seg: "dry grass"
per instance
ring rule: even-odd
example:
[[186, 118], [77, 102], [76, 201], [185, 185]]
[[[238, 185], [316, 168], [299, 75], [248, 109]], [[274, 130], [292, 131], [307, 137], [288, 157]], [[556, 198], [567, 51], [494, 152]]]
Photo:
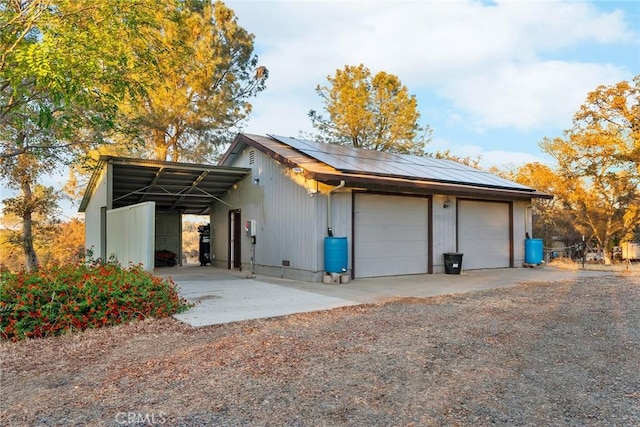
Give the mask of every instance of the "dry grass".
[[640, 274], [640, 261], [617, 261], [614, 263], [606, 265], [602, 262], [594, 261], [585, 262], [584, 267], [581, 262], [574, 262], [567, 258], [555, 258], [549, 265], [554, 267], [571, 270], [579, 270], [586, 269], [584, 270], [605, 271], [618, 272], [626, 274]]
[[194, 329], [171, 319], [148, 321], [49, 339], [2, 344], [2, 397], [0, 419], [2, 425], [250, 425], [567, 425], [640, 425], [640, 311], [640, 276], [629, 275], [534, 285], [423, 299], [403, 299], [380, 305], [368, 305]]

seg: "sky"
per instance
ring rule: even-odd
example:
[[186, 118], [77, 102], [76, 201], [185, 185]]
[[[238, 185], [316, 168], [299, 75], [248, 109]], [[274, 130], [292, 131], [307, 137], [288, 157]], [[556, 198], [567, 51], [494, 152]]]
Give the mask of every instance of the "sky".
[[255, 52], [269, 71], [266, 90], [252, 100], [253, 112], [244, 130], [250, 133], [295, 136], [314, 130], [307, 115], [310, 109], [322, 111], [323, 105], [315, 89], [318, 84], [326, 85], [328, 76], [347, 65], [364, 64], [374, 74], [380, 71], [395, 74], [417, 99], [421, 124], [432, 127], [433, 139], [426, 149], [432, 152], [449, 149], [453, 155], [480, 157], [480, 167], [518, 166], [531, 161], [550, 162], [549, 158], [540, 151], [539, 142], [545, 137], [558, 137], [572, 125], [572, 118], [589, 93], [598, 87], [631, 79], [640, 73], [640, 1], [634, 1], [382, 1], [259, 1], [238, 0], [225, 2], [235, 12], [242, 27], [255, 35]]
[[[392, 0], [360, 1], [304, 1], [230, 0], [225, 2], [236, 14], [240, 25], [255, 36], [255, 53], [269, 72], [266, 89], [251, 100], [253, 111], [243, 131], [251, 133], [294, 136], [314, 131], [307, 113], [312, 109], [322, 111], [322, 102], [315, 89], [318, 84], [326, 85], [328, 76], [347, 65], [364, 64], [374, 74], [380, 71], [395, 74], [417, 99], [422, 125], [429, 125], [434, 132], [428, 151], [449, 150], [456, 156], [480, 158], [480, 167], [516, 167], [528, 162], [550, 163], [551, 159], [540, 150], [539, 143], [544, 137], [561, 137], [563, 130], [571, 127], [573, 115], [585, 100], [588, 93], [601, 85], [610, 85], [640, 75], [640, 1], [469, 1], [465, 0], [415, 1]], [[45, 184], [63, 188], [67, 174], [62, 171], [49, 176]], [[75, 216], [79, 202], [71, 203], [63, 202], [64, 218]]]

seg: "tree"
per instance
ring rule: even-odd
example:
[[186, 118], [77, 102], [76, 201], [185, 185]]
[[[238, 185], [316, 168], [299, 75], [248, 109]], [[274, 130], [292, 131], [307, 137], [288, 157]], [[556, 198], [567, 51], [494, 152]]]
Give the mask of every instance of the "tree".
[[[559, 184], [564, 188], [563, 199], [579, 230], [588, 237], [596, 239], [606, 254], [614, 237], [624, 240], [630, 239], [640, 219], [640, 176], [638, 168], [638, 142], [640, 118], [640, 75], [634, 79], [635, 86], [622, 82], [608, 87], [602, 86], [589, 94], [585, 103], [575, 115], [573, 127], [562, 138], [544, 139], [541, 143], [541, 148], [558, 162]], [[606, 257], [605, 262], [611, 261]]]
[[417, 109], [417, 98], [413, 95], [409, 95], [408, 90], [396, 76], [382, 71], [373, 76], [368, 68], [361, 64], [357, 66], [345, 66], [343, 70], [338, 69], [333, 77], [327, 76], [328, 86], [317, 86], [316, 91], [323, 101], [328, 118], [313, 110], [308, 113], [313, 125], [320, 133], [318, 139], [329, 143], [352, 146], [358, 148], [420, 155], [424, 155], [425, 144], [429, 141], [431, 129], [419, 125], [420, 114]]
[[117, 112], [117, 102], [127, 93], [138, 93], [144, 90], [145, 82], [132, 79], [141, 75], [133, 71], [149, 68], [153, 62], [153, 52], [157, 47], [154, 40], [148, 38], [155, 16], [149, 12], [164, 3], [157, 0], [112, 0], [101, 2], [89, 0], [50, 0], [6, 1], [0, 3], [0, 73], [0, 159], [30, 152], [40, 158], [59, 157], [70, 148], [83, 144], [96, 137], [95, 132], [81, 133], [78, 129], [98, 130], [111, 129]]
[[532, 237], [542, 238], [547, 246], [551, 246], [554, 240], [561, 236], [567, 247], [577, 242], [581, 235], [576, 231], [574, 217], [567, 211], [570, 207], [566, 201], [567, 197], [567, 185], [559, 173], [548, 166], [537, 162], [523, 165], [513, 171], [500, 171], [494, 170], [493, 172], [511, 180], [543, 192], [554, 195], [554, 199], [534, 199], [532, 203], [533, 212]]
[[0, 2], [0, 177], [16, 187], [21, 195], [10, 200], [11, 210], [22, 213], [23, 243], [27, 269], [37, 268], [38, 264], [32, 240], [32, 215], [37, 212], [32, 205], [40, 203], [34, 194], [40, 174], [55, 168], [58, 162], [69, 162], [87, 146], [104, 142], [103, 134], [114, 128], [118, 110], [118, 103], [124, 95], [144, 92], [145, 82], [133, 78], [141, 75], [137, 70], [153, 67], [153, 52], [157, 47], [154, 39], [148, 37], [155, 18], [152, 12], [166, 3], [156, 0], [111, 0], [100, 2], [89, 0], [36, 0], [8, 1]]
[[[74, 264], [83, 259], [84, 253], [84, 222], [76, 218], [66, 222], [62, 222], [48, 215], [35, 214], [34, 219], [34, 234], [33, 243], [37, 253], [40, 267], [45, 268]], [[0, 228], [0, 252], [2, 256], [0, 263], [0, 270], [19, 271], [24, 270], [26, 266], [21, 246], [22, 240], [20, 235], [21, 231], [14, 225], [19, 223], [19, 219], [8, 212], [2, 219], [6, 228]], [[39, 187], [46, 191], [54, 192], [51, 187]]]
[[67, 265], [76, 263], [83, 259], [85, 250], [84, 246], [85, 234], [85, 227], [84, 222], [76, 218], [74, 218], [69, 221], [55, 224], [51, 238], [41, 247], [43, 263], [44, 267], [49, 267]]
[[588, 129], [595, 133], [608, 136], [615, 140], [623, 142], [618, 147], [620, 151], [616, 153], [621, 163], [635, 164], [636, 173], [640, 174], [640, 75], [634, 77], [633, 84], [623, 81], [611, 86], [600, 86], [588, 95], [586, 102], [575, 115], [575, 124], [580, 129]]
[[140, 128], [143, 144], [139, 146], [138, 155], [149, 154], [159, 160], [181, 160], [200, 161], [211, 160], [217, 149], [230, 140], [230, 135], [235, 132], [251, 111], [249, 99], [264, 89], [268, 73], [265, 67], [257, 65], [257, 56], [253, 55], [253, 36], [240, 26], [234, 13], [220, 1], [216, 1], [213, 5], [206, 1], [185, 2], [170, 10], [155, 35], [169, 48], [159, 53], [157, 60], [158, 67], [146, 77], [153, 90], [148, 91], [143, 98], [135, 99], [130, 98], [123, 107], [130, 125]]
[[25, 258], [24, 264], [29, 270], [38, 268], [39, 264], [34, 245], [34, 229], [40, 238], [44, 237], [48, 228], [55, 222], [58, 211], [58, 204], [59, 196], [52, 187], [46, 187], [36, 183], [36, 177], [41, 173], [42, 163], [35, 161], [31, 153], [25, 153], [21, 155], [6, 159], [1, 165], [0, 174], [9, 176], [8, 183], [9, 187], [20, 192], [20, 196], [4, 199], [3, 215], [17, 217], [21, 222], [21, 230], [10, 234], [7, 242], [21, 248]]

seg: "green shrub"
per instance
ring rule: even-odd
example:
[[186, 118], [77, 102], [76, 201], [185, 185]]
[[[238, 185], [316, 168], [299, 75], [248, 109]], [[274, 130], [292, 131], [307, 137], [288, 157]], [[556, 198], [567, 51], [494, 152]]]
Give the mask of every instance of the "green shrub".
[[149, 317], [160, 318], [184, 311], [190, 307], [186, 300], [179, 296], [176, 284], [170, 279], [165, 279], [152, 275], [139, 266], [124, 268], [115, 262], [64, 266], [51, 269], [17, 273], [0, 273], [0, 339], [17, 341], [21, 339], [60, 335], [70, 331], [114, 325]]

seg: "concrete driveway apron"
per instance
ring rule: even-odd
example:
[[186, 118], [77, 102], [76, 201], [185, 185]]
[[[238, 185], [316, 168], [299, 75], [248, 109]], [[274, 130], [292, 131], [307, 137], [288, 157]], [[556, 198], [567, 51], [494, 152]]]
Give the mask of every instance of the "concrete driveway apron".
[[158, 269], [155, 273], [164, 277], [170, 277], [177, 283], [181, 296], [197, 304], [186, 312], [174, 315], [175, 318], [196, 327], [253, 319], [276, 317], [297, 313], [326, 310], [338, 307], [371, 303], [378, 303], [402, 297], [425, 297], [474, 291], [512, 286], [522, 283], [568, 280], [584, 277], [600, 277], [616, 273], [585, 270], [564, 270], [547, 267], [464, 271], [459, 275], [434, 274], [360, 279], [337, 285], [296, 281], [265, 276], [248, 277], [243, 273], [209, 267], [174, 267], [165, 269]]

